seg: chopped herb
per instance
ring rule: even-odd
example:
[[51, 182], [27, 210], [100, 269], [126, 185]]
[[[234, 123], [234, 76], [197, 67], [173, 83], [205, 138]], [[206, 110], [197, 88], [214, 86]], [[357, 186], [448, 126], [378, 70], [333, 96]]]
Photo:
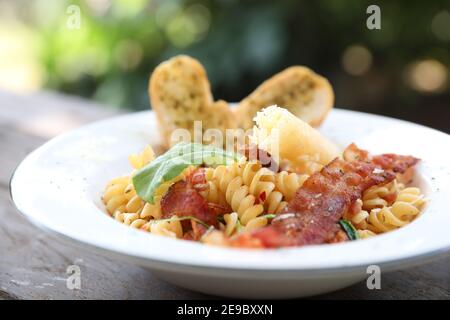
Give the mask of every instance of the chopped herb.
[[355, 240], [359, 239], [359, 236], [357, 231], [350, 221], [346, 220], [342, 219], [344, 220], [340, 220], [339, 223], [341, 227], [346, 233], [349, 239], [351, 240]]
[[217, 220], [218, 222], [225, 223], [225, 220], [223, 215], [221, 216], [217, 216]]

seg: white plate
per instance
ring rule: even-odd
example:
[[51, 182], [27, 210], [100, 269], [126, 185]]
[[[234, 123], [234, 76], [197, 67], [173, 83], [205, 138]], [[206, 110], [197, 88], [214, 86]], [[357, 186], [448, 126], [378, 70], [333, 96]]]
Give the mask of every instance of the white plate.
[[157, 144], [159, 140], [153, 112], [144, 112], [126, 115], [95, 123], [55, 138], [29, 155], [18, 167], [11, 182], [11, 194], [18, 209], [33, 222], [68, 239], [73, 243], [87, 245], [90, 250], [98, 250], [109, 255], [144, 266], [165, 280], [190, 289], [223, 296], [261, 298], [299, 297], [332, 291], [360, 281], [367, 277], [366, 267], [373, 264], [378, 265], [382, 273], [425, 262], [450, 251], [449, 179], [450, 175], [449, 135], [428, 128], [403, 121], [368, 114], [334, 109], [320, 131], [343, 147], [352, 142], [374, 154], [388, 152], [413, 155], [423, 159], [417, 170], [415, 182], [426, 194], [429, 201], [422, 215], [411, 224], [398, 230], [366, 240], [338, 244], [266, 250], [231, 249], [206, 246], [198, 243], [167, 238], [136, 230], [116, 222], [105, 213], [100, 197], [108, 180], [119, 175], [130, 173], [127, 155], [140, 151], [148, 143]]

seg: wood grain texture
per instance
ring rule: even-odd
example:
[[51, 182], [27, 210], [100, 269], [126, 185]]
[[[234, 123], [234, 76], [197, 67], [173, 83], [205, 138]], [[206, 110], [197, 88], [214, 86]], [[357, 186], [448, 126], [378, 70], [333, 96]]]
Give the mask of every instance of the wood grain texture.
[[[114, 115], [117, 112], [80, 99], [47, 93], [20, 96], [0, 91], [0, 273], [0, 299], [196, 299], [215, 298], [177, 287], [166, 283], [153, 276], [149, 271], [134, 265], [113, 260], [77, 247], [70, 246], [28, 222], [14, 207], [10, 199], [8, 186], [10, 177], [16, 166], [28, 153], [48, 139], [57, 134], [89, 122]], [[382, 275], [382, 290], [368, 290], [364, 282], [343, 290], [313, 298], [333, 299], [450, 299], [450, 257], [423, 266]], [[75, 263], [82, 269], [81, 290], [69, 290], [66, 285], [67, 267]]]

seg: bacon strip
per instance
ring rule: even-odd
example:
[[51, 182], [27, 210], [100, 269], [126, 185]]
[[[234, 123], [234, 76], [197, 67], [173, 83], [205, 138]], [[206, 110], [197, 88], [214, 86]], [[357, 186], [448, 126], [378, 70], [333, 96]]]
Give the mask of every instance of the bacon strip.
[[[354, 146], [357, 157], [352, 162], [336, 158], [319, 172], [312, 175], [297, 192], [295, 196], [280, 215], [273, 220], [271, 225], [255, 231], [250, 234], [240, 236], [230, 241], [232, 246], [249, 247], [263, 247], [270, 248], [292, 246], [299, 246], [329, 242], [334, 242], [340, 229], [338, 222], [353, 203], [362, 196], [363, 192], [372, 186], [385, 184], [393, 180], [396, 176], [395, 172], [401, 172], [417, 163], [418, 159], [411, 157], [391, 155], [383, 155], [375, 157], [376, 162], [369, 162], [364, 159], [367, 155], [363, 150], [359, 150]], [[380, 159], [389, 159], [384, 162]]]
[[381, 154], [383, 155], [374, 156], [371, 160], [372, 163], [385, 170], [391, 171], [395, 173], [403, 173], [407, 171], [411, 167], [412, 167], [419, 162], [419, 159], [411, 156], [405, 156], [393, 154]]
[[388, 170], [392, 171], [396, 173], [404, 173], [408, 168], [412, 167], [420, 161], [419, 159], [411, 156], [406, 156], [394, 154], [383, 154], [375, 156], [374, 155], [371, 159], [368, 152], [364, 150], [360, 149], [352, 142], [345, 150], [343, 154], [343, 158], [347, 161], [355, 161], [357, 160], [370, 162], [374, 164], [378, 167], [384, 170]]
[[[173, 184], [161, 200], [161, 209], [163, 218], [169, 218], [176, 215], [180, 217], [185, 216], [192, 216], [204, 222], [209, 225], [217, 226], [217, 216], [225, 213], [227, 209], [217, 204], [210, 203], [198, 192], [206, 182], [203, 169], [199, 169], [194, 171], [191, 175], [187, 177], [186, 181], [179, 181]], [[189, 226], [189, 223], [183, 223], [183, 227]]]

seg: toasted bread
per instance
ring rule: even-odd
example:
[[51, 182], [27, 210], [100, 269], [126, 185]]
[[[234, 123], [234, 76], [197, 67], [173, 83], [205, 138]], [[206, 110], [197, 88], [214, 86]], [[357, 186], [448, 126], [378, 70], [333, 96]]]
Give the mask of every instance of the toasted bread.
[[150, 79], [149, 86], [149, 92], [151, 105], [157, 116], [160, 131], [166, 147], [170, 146], [172, 141], [171, 136], [175, 129], [187, 129], [190, 133], [193, 141], [194, 121], [202, 121], [202, 133], [208, 129], [212, 128], [221, 130], [222, 132], [227, 128], [232, 128], [236, 126], [232, 119], [232, 114], [225, 101], [214, 102], [211, 92], [210, 84], [203, 66], [196, 60], [187, 56], [181, 55], [170, 59], [160, 64], [154, 71]]
[[308, 68], [301, 66], [294, 66], [288, 68], [265, 81], [254, 91], [247, 97], [240, 102], [235, 111], [236, 115], [239, 120], [239, 126], [245, 129], [251, 128], [253, 124], [252, 120], [257, 111], [269, 106], [274, 105], [285, 108], [293, 114], [314, 127], [320, 125], [333, 106], [334, 102], [334, 95], [333, 90], [329, 82], [323, 77], [315, 73]]

